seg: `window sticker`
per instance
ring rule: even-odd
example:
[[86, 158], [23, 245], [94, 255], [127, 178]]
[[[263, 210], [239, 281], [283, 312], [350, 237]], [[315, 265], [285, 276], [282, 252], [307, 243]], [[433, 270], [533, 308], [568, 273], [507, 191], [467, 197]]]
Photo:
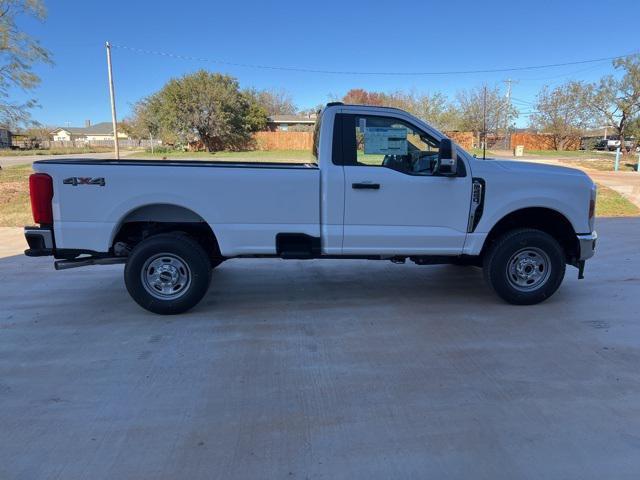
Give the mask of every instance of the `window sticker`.
[[407, 128], [377, 127], [369, 127], [364, 129], [364, 154], [371, 154], [400, 155], [407, 155], [408, 151], [407, 136]]

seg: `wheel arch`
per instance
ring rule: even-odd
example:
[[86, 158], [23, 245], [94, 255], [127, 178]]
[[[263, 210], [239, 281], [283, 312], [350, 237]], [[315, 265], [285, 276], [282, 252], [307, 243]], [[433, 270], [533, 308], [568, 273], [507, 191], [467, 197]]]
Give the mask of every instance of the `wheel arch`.
[[196, 212], [187, 207], [170, 203], [152, 203], [139, 206], [128, 211], [115, 226], [112, 232], [109, 245], [112, 251], [118, 242], [122, 242], [131, 248], [142, 240], [156, 234], [174, 232], [181, 232], [193, 236], [205, 249], [212, 259], [221, 257], [220, 250], [217, 238], [210, 224]]
[[481, 252], [483, 257], [489, 247], [501, 236], [508, 231], [519, 228], [531, 228], [543, 231], [555, 238], [562, 247], [565, 253], [567, 263], [573, 264], [579, 256], [579, 245], [575, 230], [572, 224], [566, 216], [557, 210], [547, 207], [528, 207], [515, 210], [503, 216], [490, 230], [484, 242]]

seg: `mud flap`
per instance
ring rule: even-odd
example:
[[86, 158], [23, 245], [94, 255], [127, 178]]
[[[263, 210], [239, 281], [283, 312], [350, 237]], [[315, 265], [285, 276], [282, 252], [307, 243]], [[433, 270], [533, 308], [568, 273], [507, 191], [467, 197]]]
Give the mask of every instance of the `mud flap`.
[[578, 274], [578, 279], [584, 279], [584, 275], [585, 261], [583, 260], [577, 262]]

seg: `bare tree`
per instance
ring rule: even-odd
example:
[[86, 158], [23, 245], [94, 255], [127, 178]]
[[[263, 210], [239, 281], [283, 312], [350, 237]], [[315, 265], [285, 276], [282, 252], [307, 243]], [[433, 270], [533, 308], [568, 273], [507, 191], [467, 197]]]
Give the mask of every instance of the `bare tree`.
[[640, 112], [640, 54], [614, 60], [613, 65], [616, 70], [622, 70], [622, 76], [618, 78], [612, 75], [605, 76], [599, 83], [589, 85], [586, 100], [588, 106], [595, 116], [613, 126], [620, 141], [620, 145], [624, 147], [625, 134], [629, 125]]
[[408, 92], [399, 90], [391, 92], [374, 92], [361, 89], [350, 89], [343, 98], [344, 103], [386, 106], [403, 109], [441, 129], [455, 129], [458, 122], [458, 113], [454, 106], [450, 103], [445, 95], [439, 92], [431, 93], [420, 93], [413, 91]]
[[11, 88], [17, 88], [28, 91], [36, 87], [41, 79], [32, 70], [33, 65], [40, 62], [51, 63], [51, 54], [29, 35], [19, 30], [16, 21], [20, 16], [31, 16], [42, 21], [46, 16], [46, 11], [41, 0], [0, 0], [0, 122], [9, 125], [16, 125], [28, 122], [30, 118], [29, 110], [37, 104], [33, 98], [23, 103], [16, 103], [10, 99]]
[[518, 113], [517, 109], [508, 103], [498, 87], [486, 88], [486, 123], [484, 112], [485, 93], [484, 91], [485, 87], [477, 87], [473, 89], [460, 91], [457, 95], [457, 101], [460, 114], [459, 129], [476, 132], [482, 132], [484, 127], [488, 133], [497, 133], [500, 128], [513, 123]]
[[280, 89], [259, 90], [251, 88], [244, 91], [244, 93], [252, 99], [256, 104], [261, 106], [270, 116], [276, 115], [295, 114], [296, 108], [291, 96], [287, 91]]
[[586, 101], [588, 94], [588, 90], [582, 82], [571, 81], [550, 90], [546, 85], [538, 94], [535, 106], [535, 111], [530, 118], [531, 126], [552, 136], [555, 150], [565, 150], [569, 142], [580, 136], [584, 129], [593, 124], [593, 118], [586, 107]]

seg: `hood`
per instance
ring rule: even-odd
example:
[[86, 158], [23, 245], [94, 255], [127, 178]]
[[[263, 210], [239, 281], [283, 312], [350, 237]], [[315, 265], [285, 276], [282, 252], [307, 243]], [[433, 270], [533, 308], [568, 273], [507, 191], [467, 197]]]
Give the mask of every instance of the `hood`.
[[506, 170], [516, 173], [545, 174], [556, 174], [588, 177], [587, 174], [580, 170], [574, 168], [538, 163], [522, 161], [498, 160], [490, 160], [491, 163], [496, 164]]

